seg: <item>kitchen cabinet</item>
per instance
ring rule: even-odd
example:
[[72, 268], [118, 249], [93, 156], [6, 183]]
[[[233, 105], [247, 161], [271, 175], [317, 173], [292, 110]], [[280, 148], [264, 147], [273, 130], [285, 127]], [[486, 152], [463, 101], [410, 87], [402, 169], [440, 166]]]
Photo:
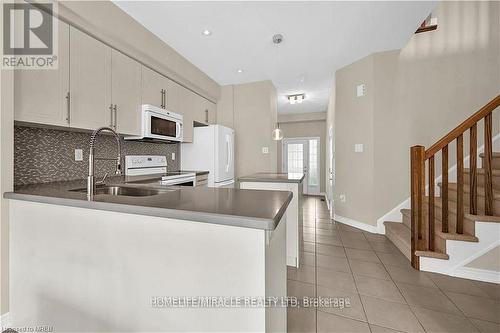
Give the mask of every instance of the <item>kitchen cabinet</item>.
[[202, 124], [215, 124], [215, 120], [216, 110], [215, 104], [208, 100], [198, 95], [193, 93], [194, 97], [194, 120]]
[[110, 115], [111, 125], [118, 133], [137, 136], [141, 134], [141, 64], [129, 57], [116, 50], [112, 50], [111, 71], [111, 106]]
[[23, 69], [16, 69], [14, 72], [14, 100], [15, 120], [18, 121], [58, 126], [69, 126], [69, 120], [68, 114], [69, 110], [67, 95], [69, 92], [69, 25], [59, 20], [58, 27], [58, 69], [43, 69], [39, 70]]
[[195, 94], [191, 91], [183, 87], [179, 88], [179, 113], [183, 115], [183, 142], [193, 142], [193, 132], [194, 110]]
[[142, 104], [150, 104], [173, 112], [180, 113], [179, 98], [179, 91], [181, 87], [180, 85], [164, 76], [152, 70], [145, 66], [142, 66]]
[[110, 107], [111, 103], [111, 48], [86, 34], [70, 26], [70, 123], [71, 127], [93, 130], [100, 127], [111, 125], [112, 120]]

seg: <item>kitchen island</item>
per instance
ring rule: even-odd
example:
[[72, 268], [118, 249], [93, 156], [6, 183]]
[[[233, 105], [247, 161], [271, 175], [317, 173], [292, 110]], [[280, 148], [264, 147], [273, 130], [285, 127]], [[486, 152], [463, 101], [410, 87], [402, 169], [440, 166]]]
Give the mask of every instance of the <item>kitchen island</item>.
[[[11, 260], [10, 313], [13, 325], [19, 327], [49, 325], [56, 332], [85, 331], [89, 332], [202, 331], [221, 332], [225, 331], [256, 332], [286, 331], [286, 307], [263, 307], [255, 302], [267, 297], [286, 297], [286, 211], [293, 193], [212, 188], [144, 186], [137, 177], [114, 177], [106, 188], [97, 189], [92, 201], [87, 200], [84, 181], [61, 182], [19, 187], [3, 196], [10, 199], [10, 256]], [[208, 306], [204, 297], [216, 297], [218, 301]]]
[[238, 178], [239, 186], [242, 189], [248, 189], [293, 192], [293, 198], [286, 213], [287, 233], [286, 237], [287, 249], [287, 266], [299, 267], [300, 252], [299, 233], [302, 227], [302, 218], [303, 220], [302, 207], [303, 179], [306, 176], [302, 173], [256, 173], [254, 174]]

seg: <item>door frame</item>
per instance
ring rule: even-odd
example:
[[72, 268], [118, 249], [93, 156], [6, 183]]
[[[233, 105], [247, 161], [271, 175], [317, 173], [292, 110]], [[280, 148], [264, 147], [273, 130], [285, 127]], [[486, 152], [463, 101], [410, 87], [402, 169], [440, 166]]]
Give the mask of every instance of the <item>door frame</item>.
[[[282, 141], [282, 154], [281, 172], [285, 173], [287, 164], [287, 153], [285, 148], [287, 144], [295, 141], [297, 142], [302, 141], [306, 141], [306, 149], [305, 149], [307, 157], [306, 160], [307, 173], [304, 179], [303, 188], [304, 194], [317, 195], [321, 195], [321, 156], [322, 152], [321, 147], [321, 137], [293, 137], [291, 138], [284, 138]], [[317, 164], [318, 170], [317, 169], [319, 181], [318, 179], [317, 191], [309, 191], [309, 170], [310, 172], [309, 163], [309, 140], [317, 140], [318, 144]]]

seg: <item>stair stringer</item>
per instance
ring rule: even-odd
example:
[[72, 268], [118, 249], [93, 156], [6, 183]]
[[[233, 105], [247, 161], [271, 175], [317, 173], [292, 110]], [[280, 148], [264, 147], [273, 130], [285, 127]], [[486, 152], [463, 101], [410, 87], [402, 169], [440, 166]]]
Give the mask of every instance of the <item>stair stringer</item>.
[[[385, 221], [398, 222], [402, 222], [402, 216], [400, 213], [401, 209], [411, 209], [411, 199], [409, 196], [408, 198], [396, 206], [381, 217], [377, 219], [377, 229], [379, 234], [385, 234], [385, 228], [384, 223]], [[457, 174], [457, 165], [456, 163], [448, 169], [448, 178], [449, 182], [456, 182]], [[500, 132], [492, 138], [492, 151], [500, 151]], [[484, 144], [477, 148], [477, 167], [480, 168], [482, 167], [482, 161], [479, 155], [484, 152]], [[442, 175], [435, 178], [435, 195], [440, 197], [440, 187], [437, 185], [442, 182]], [[470, 155], [466, 155], [464, 158], [464, 168], [468, 168], [470, 164]], [[428, 193], [428, 185], [426, 185], [425, 190], [426, 196]]]
[[467, 264], [491, 250], [500, 245], [500, 223], [475, 221], [475, 234], [480, 242], [468, 242], [452, 240], [446, 240], [446, 252], [449, 256], [449, 260], [445, 260], [426, 257], [420, 257], [420, 270], [438, 273], [453, 276], [500, 284], [500, 272], [492, 270], [483, 270], [466, 267]]

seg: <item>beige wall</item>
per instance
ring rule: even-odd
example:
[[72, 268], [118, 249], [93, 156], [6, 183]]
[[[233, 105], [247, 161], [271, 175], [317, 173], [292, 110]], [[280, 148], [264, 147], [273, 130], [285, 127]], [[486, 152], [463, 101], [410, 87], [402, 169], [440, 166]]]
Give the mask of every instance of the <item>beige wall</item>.
[[[218, 103], [217, 110], [217, 119], [219, 124], [233, 128], [235, 132], [235, 176], [239, 177], [257, 172], [275, 172], [277, 163], [277, 142], [271, 139], [271, 134], [276, 125], [277, 117], [277, 95], [276, 90], [271, 81], [261, 81], [252, 83], [221, 87], [221, 98]], [[269, 153], [263, 155], [261, 147], [268, 147]]]
[[464, 266], [478, 269], [489, 270], [500, 272], [500, 246], [497, 246], [486, 253], [480, 257], [477, 258], [471, 262]]
[[281, 123], [291, 122], [306, 121], [315, 121], [326, 120], [327, 116], [327, 112], [310, 112], [310, 113], [288, 114], [279, 114], [278, 117], [278, 122]]
[[[326, 120], [321, 120], [319, 121], [310, 121], [290, 122], [280, 123], [280, 128], [283, 132], [284, 138], [320, 137], [320, 192], [325, 193], [325, 144], [325, 134]], [[280, 173], [282, 170], [282, 145], [283, 141], [279, 141], [277, 148], [277, 169]]]
[[[335, 117], [336, 139], [336, 185], [335, 189], [336, 213], [374, 226], [379, 218], [409, 197], [409, 148], [413, 145], [422, 144], [428, 147], [498, 94], [500, 90], [500, 66], [499, 37], [500, 31], [498, 2], [441, 2], [433, 13], [439, 20], [438, 29], [433, 32], [414, 35], [402, 50], [385, 52], [371, 55], [336, 72], [336, 112]], [[355, 98], [355, 86], [360, 83], [367, 84], [367, 95], [360, 98]], [[361, 154], [353, 153], [353, 143], [363, 143], [366, 151]], [[340, 203], [338, 196], [344, 192], [347, 197], [346, 203]], [[453, 148], [450, 152], [450, 166], [455, 162]], [[498, 132], [498, 117], [495, 122], [495, 132]], [[439, 159], [435, 163], [441, 165]]]
[[[336, 102], [335, 87], [335, 80], [329, 99], [326, 118], [326, 126], [325, 131], [326, 135], [325, 154], [325, 179], [326, 187], [325, 185], [326, 196], [329, 203], [333, 201], [333, 191], [335, 168], [335, 126], [335, 106]], [[332, 145], [329, 141], [330, 131], [332, 131], [333, 139]], [[332, 156], [330, 156], [330, 151], [332, 151]]]
[[[13, 132], [14, 128], [13, 123], [13, 71], [0, 70], [0, 195], [7, 191], [12, 191], [13, 187]], [[0, 200], [0, 315], [6, 314], [9, 310], [9, 220], [8, 201], [2, 198]], [[0, 36], [3, 36], [3, 25], [0, 24]], [[0, 17], [3, 17], [3, 6], [0, 6]], [[0, 48], [3, 48], [3, 44], [1, 43]]]

